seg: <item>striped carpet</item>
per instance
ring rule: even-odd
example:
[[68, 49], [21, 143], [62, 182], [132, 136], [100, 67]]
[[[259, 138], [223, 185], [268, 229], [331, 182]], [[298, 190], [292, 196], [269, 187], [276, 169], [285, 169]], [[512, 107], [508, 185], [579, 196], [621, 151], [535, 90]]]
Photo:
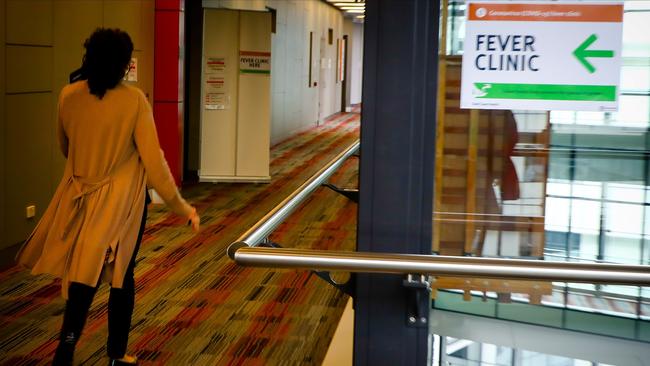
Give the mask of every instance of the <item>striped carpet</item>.
[[[321, 363], [348, 298], [307, 271], [281, 270], [237, 267], [224, 254], [229, 244], [327, 162], [358, 138], [359, 113], [342, 113], [334, 116], [321, 126], [310, 129], [274, 146], [271, 153], [271, 182], [267, 184], [199, 184], [184, 190], [183, 194], [198, 210], [202, 217], [202, 231], [195, 235], [178, 219], [159, 206], [151, 209], [135, 272], [137, 290], [129, 350], [135, 352], [144, 365], [317, 365]], [[27, 271], [14, 267], [0, 273], [0, 365], [45, 365], [49, 363], [55, 348], [64, 305], [58, 281], [48, 276], [31, 277]], [[325, 188], [320, 188], [270, 237], [274, 241], [289, 247], [353, 250], [356, 236], [356, 204]], [[108, 285], [102, 285], [91, 308], [87, 324], [75, 356], [75, 364], [106, 364], [105, 351]], [[329, 181], [344, 187], [357, 186], [358, 159], [352, 157], [343, 165]]]

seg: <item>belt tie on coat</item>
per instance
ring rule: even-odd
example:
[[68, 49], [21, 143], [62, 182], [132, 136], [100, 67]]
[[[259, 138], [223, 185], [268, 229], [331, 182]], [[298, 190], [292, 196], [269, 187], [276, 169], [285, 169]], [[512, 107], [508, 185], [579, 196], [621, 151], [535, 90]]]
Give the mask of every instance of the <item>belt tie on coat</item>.
[[[98, 179], [87, 178], [71, 175], [68, 181], [76, 191], [76, 195], [71, 199], [73, 200], [72, 209], [67, 223], [64, 228], [61, 238], [64, 241], [75, 225], [80, 219], [86, 207], [85, 203], [85, 199], [87, 195], [94, 192], [108, 184], [111, 180], [111, 175]], [[74, 240], [71, 247], [66, 256], [66, 263], [63, 276], [62, 287], [63, 293], [68, 293], [68, 274], [72, 258], [77, 242], [78, 241]]]
[[109, 176], [97, 179], [81, 177], [71, 175], [69, 181], [76, 191], [77, 194], [73, 197], [72, 209], [67, 223], [64, 228], [61, 239], [65, 239], [69, 234], [72, 229], [82, 216], [82, 215], [86, 208], [85, 201], [86, 196], [98, 190], [108, 184], [111, 180], [111, 176]]

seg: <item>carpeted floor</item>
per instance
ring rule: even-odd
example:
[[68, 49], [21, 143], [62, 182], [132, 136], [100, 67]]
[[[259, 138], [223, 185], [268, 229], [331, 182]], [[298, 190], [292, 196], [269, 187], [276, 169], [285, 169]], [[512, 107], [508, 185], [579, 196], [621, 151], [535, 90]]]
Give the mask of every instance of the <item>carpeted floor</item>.
[[[143, 365], [308, 365], [321, 363], [348, 298], [307, 271], [277, 270], [237, 267], [224, 255], [227, 246], [328, 161], [358, 138], [359, 115], [355, 113], [336, 114], [323, 125], [306, 131], [273, 147], [271, 167], [272, 180], [270, 184], [243, 184], [239, 183], [199, 184], [184, 190], [183, 195], [197, 207], [202, 217], [202, 231], [195, 235], [175, 217], [159, 206], [151, 209], [135, 273], [137, 290], [129, 350], [137, 354]], [[49, 363], [55, 348], [64, 305], [58, 281], [48, 276], [31, 276], [27, 271], [14, 267], [0, 273], [0, 365], [45, 365]], [[270, 237], [274, 241], [289, 247], [353, 250], [356, 237], [356, 204], [325, 188], [320, 188]], [[106, 364], [105, 349], [108, 286], [104, 284], [95, 298], [84, 333], [77, 348], [74, 364]], [[352, 156], [329, 181], [344, 187], [354, 187], [357, 183], [358, 161]]]

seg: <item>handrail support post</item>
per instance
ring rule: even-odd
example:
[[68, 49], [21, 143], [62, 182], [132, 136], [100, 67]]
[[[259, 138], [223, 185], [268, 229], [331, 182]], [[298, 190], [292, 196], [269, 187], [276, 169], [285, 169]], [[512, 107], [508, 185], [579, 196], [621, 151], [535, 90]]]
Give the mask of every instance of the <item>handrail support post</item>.
[[348, 281], [344, 283], [339, 283], [333, 280], [330, 271], [322, 271], [312, 270], [312, 274], [313, 273], [326, 282], [338, 290], [344, 293], [353, 298], [355, 298], [355, 293], [356, 289], [355, 285], [356, 275], [355, 273], [351, 273]]
[[329, 183], [324, 183], [323, 186], [327, 187], [336, 192], [344, 196], [354, 202], [357, 203], [359, 202], [359, 191], [358, 189], [350, 188], [341, 188], [333, 184]]
[[270, 239], [268, 238], [270, 237], [264, 237], [266, 238], [262, 239], [258, 246], [260, 247], [273, 248], [283, 248], [281, 244], [275, 242]]
[[431, 279], [429, 276], [422, 274], [407, 274], [406, 278], [403, 281], [403, 286], [409, 291], [409, 295], [406, 318], [407, 327], [422, 328], [428, 326], [429, 313], [430, 309], [431, 287]]

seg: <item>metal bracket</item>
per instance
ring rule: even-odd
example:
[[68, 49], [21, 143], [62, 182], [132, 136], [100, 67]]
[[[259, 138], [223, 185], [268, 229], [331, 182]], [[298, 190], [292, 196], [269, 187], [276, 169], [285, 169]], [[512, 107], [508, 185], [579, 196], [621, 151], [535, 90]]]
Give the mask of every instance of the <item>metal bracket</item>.
[[[355, 282], [356, 278], [354, 273], [350, 273], [351, 277], [347, 282], [343, 283], [339, 283], [333, 280], [329, 271], [318, 271], [312, 270], [311, 272], [340, 291], [354, 298]], [[267, 237], [257, 246], [261, 247], [274, 248], [282, 248], [281, 244], [271, 241]]]
[[355, 287], [356, 275], [353, 273], [350, 274], [350, 278], [347, 282], [343, 283], [338, 283], [331, 278], [331, 273], [328, 271], [311, 271], [316, 275], [340, 291], [354, 298], [355, 296]]
[[282, 248], [281, 244], [277, 243], [272, 241], [267, 238], [266, 238], [257, 246], [261, 247], [272, 248]]
[[421, 274], [408, 274], [403, 281], [403, 285], [409, 292], [407, 307], [406, 322], [408, 327], [422, 328], [428, 326], [429, 313], [430, 309], [431, 285], [429, 276]]
[[323, 185], [344, 196], [356, 203], [360, 202], [359, 201], [359, 191], [358, 189], [346, 188], [340, 188], [330, 183], [324, 183]]

